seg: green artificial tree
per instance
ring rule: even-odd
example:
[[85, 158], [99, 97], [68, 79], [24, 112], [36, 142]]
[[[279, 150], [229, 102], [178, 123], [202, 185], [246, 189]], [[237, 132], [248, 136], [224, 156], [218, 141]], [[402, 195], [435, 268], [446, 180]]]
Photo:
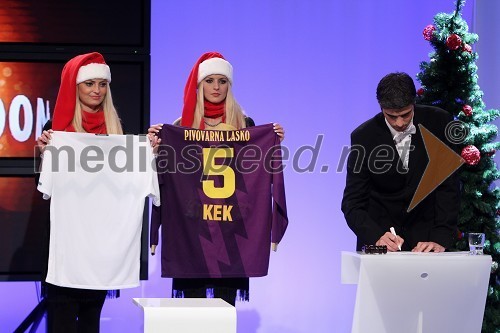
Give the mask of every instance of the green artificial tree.
[[500, 190], [493, 182], [499, 179], [500, 175], [493, 157], [500, 144], [497, 140], [497, 128], [492, 122], [500, 115], [499, 111], [494, 109], [486, 110], [482, 98], [483, 94], [479, 87], [476, 62], [478, 55], [471, 47], [478, 39], [478, 35], [468, 32], [468, 25], [460, 14], [466, 0], [456, 0], [456, 10], [452, 14], [440, 13], [434, 17], [434, 25], [428, 25], [423, 32], [424, 38], [429, 41], [435, 51], [429, 53], [430, 61], [420, 63], [420, 72], [416, 75], [422, 87], [417, 91], [418, 103], [441, 107], [454, 115], [457, 121], [452, 125], [461, 127], [454, 129], [453, 143], [460, 144], [461, 156], [466, 162], [459, 170], [462, 188], [456, 248], [463, 251], [468, 250], [467, 232], [484, 232], [486, 236], [484, 252], [492, 256], [493, 261], [489, 283], [482, 332], [500, 333], [500, 270], [498, 266], [500, 259]]

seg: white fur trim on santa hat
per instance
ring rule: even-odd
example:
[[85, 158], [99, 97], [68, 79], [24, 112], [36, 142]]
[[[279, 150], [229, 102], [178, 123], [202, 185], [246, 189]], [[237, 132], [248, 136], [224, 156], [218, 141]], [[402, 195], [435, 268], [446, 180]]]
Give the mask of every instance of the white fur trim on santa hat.
[[198, 70], [198, 77], [197, 82], [199, 83], [206, 77], [214, 74], [218, 74], [226, 76], [232, 85], [233, 79], [233, 69], [231, 64], [227, 61], [221, 58], [210, 58], [200, 63]]
[[109, 82], [111, 82], [111, 74], [109, 66], [105, 64], [99, 63], [90, 63], [90, 64], [82, 66], [79, 69], [76, 80], [76, 84], [83, 82], [90, 79], [105, 79]]

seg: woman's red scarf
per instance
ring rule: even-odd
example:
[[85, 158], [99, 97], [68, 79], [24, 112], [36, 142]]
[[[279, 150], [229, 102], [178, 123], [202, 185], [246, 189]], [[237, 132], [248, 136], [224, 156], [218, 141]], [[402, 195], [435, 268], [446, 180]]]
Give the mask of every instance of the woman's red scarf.
[[[209, 118], [215, 119], [221, 117], [222, 117], [222, 123], [225, 123], [225, 101], [222, 102], [217, 104], [212, 103], [206, 100], [204, 100], [204, 117]], [[203, 119], [200, 123], [200, 129], [205, 129], [205, 123]]]
[[[107, 131], [105, 121], [104, 113], [103, 109], [99, 109], [96, 113], [87, 112], [82, 110], [82, 126], [85, 131], [89, 133], [100, 134], [107, 134]], [[70, 124], [64, 131], [71, 132], [76, 132], [72, 124]]]

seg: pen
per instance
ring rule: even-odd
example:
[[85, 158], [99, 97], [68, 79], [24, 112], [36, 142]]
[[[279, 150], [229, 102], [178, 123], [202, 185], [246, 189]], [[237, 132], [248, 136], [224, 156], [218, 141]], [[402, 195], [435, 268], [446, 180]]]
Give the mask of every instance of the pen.
[[[398, 237], [395, 231], [394, 227], [390, 227], [390, 231], [394, 236]], [[401, 252], [401, 247], [398, 243], [398, 248]]]

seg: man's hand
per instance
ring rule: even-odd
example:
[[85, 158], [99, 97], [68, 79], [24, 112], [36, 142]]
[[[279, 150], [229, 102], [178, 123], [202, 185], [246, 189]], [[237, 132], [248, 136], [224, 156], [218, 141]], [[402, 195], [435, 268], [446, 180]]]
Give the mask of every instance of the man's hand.
[[386, 245], [389, 252], [395, 252], [399, 250], [397, 245], [401, 246], [404, 242], [404, 239], [399, 236], [395, 236], [390, 232], [386, 232], [376, 243], [375, 245], [379, 246]]
[[412, 252], [430, 252], [432, 251], [437, 253], [440, 252], [444, 252], [445, 248], [439, 244], [438, 244], [434, 242], [418, 242], [416, 246], [412, 250]]

